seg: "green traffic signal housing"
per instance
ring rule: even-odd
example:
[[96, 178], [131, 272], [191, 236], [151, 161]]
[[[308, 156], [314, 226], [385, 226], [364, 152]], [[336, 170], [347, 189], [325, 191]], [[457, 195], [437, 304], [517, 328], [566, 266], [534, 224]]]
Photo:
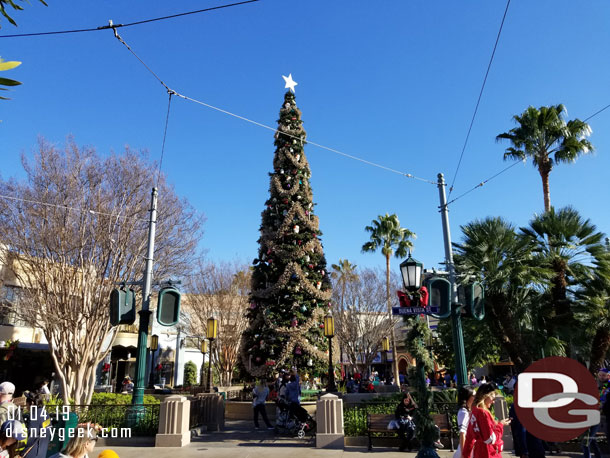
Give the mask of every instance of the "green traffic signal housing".
[[112, 326], [116, 326], [122, 324], [130, 325], [134, 323], [136, 318], [136, 310], [135, 293], [133, 289], [113, 289], [110, 295], [110, 322]]
[[437, 314], [430, 314], [434, 317], [439, 318], [448, 318], [451, 313], [451, 309], [450, 305], [451, 299], [451, 283], [446, 278], [440, 277], [431, 277], [426, 279], [425, 283], [429, 293], [429, 307], [438, 307], [439, 313]]
[[485, 314], [484, 303], [484, 288], [482, 282], [475, 282], [458, 287], [458, 297], [460, 305], [462, 305], [462, 316], [476, 319], [480, 321], [484, 318]]
[[157, 318], [158, 323], [164, 326], [172, 326], [178, 323], [179, 319], [180, 311], [181, 293], [175, 288], [170, 286], [160, 290], [158, 297]]

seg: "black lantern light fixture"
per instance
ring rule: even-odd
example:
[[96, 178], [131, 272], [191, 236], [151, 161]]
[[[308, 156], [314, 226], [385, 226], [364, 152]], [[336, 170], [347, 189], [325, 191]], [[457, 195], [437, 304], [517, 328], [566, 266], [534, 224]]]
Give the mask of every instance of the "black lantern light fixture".
[[152, 335], [150, 342], [150, 348], [151, 354], [150, 363], [149, 382], [148, 384], [151, 389], [154, 385], [154, 381], [155, 377], [154, 375], [156, 371], [155, 364], [155, 358], [154, 356], [159, 347], [159, 339], [158, 335]]
[[200, 371], [200, 386], [204, 388], [204, 373], [205, 359], [205, 355], [208, 351], [208, 343], [206, 339], [202, 338], [200, 342], [200, 350], [202, 354], [202, 361]]
[[211, 316], [207, 321], [207, 338], [210, 342], [209, 348], [208, 369], [208, 377], [207, 384], [208, 382], [207, 390], [209, 393], [213, 393], [212, 372], [212, 357], [213, 341], [217, 338], [218, 326], [218, 320]]
[[404, 287], [409, 291], [413, 292], [419, 290], [422, 285], [422, 280], [423, 264], [411, 257], [411, 253], [409, 253], [408, 258], [400, 264], [400, 270], [403, 282]]

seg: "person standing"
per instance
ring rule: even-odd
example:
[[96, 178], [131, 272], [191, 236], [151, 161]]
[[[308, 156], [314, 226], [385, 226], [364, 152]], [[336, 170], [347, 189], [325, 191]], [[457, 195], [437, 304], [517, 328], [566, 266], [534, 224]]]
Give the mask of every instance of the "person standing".
[[[596, 435], [601, 425], [601, 423], [590, 427], [584, 436], [582, 444], [583, 458], [590, 458], [592, 450], [596, 458], [601, 458], [601, 451], [596, 439]], [[603, 412], [608, 409], [605, 406], [608, 396], [609, 386], [608, 388], [609, 376], [609, 371], [605, 368], [600, 368], [597, 374], [597, 381], [599, 392], [600, 403], [599, 405]]]
[[266, 411], [266, 401], [268, 397], [269, 393], [269, 388], [260, 380], [258, 384], [254, 388], [252, 392], [253, 396], [253, 417], [255, 428], [258, 429], [260, 428], [258, 419], [260, 414], [268, 429], [273, 429], [268, 419]]
[[458, 393], [458, 403], [459, 409], [457, 414], [458, 436], [459, 440], [458, 447], [452, 458], [461, 458], [470, 419], [472, 405], [475, 397], [473, 388], [469, 386], [462, 386]]
[[494, 383], [485, 383], [479, 387], [474, 398], [472, 412], [464, 446], [462, 449], [462, 458], [469, 458], [472, 452], [474, 458], [502, 458], [503, 444], [502, 436], [504, 426], [510, 424], [510, 419], [505, 419], [500, 421], [496, 421], [489, 410], [494, 401], [497, 387]]
[[7, 381], [0, 383], [0, 425], [10, 419], [14, 419], [16, 417], [21, 417], [14, 412], [18, 410], [16, 405], [13, 402], [13, 397], [15, 390], [15, 385], [10, 382]]

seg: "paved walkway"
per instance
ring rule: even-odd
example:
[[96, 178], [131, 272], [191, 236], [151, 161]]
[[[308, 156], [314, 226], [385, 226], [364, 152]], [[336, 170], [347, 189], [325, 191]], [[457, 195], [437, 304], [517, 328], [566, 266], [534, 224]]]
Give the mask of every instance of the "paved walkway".
[[[227, 422], [225, 431], [206, 433], [198, 437], [194, 437], [189, 445], [181, 448], [158, 448], [151, 446], [98, 446], [89, 458], [95, 458], [100, 451], [108, 448], [117, 452], [120, 458], [199, 458], [206, 457], [217, 458], [319, 458], [356, 458], [382, 454], [384, 458], [415, 458], [416, 452], [409, 453], [401, 452], [394, 448], [375, 447], [371, 453], [364, 447], [348, 447], [343, 450], [324, 450], [315, 448], [315, 440], [309, 437], [303, 440], [275, 436], [273, 431], [261, 430], [254, 430], [250, 422]], [[549, 458], [582, 458], [582, 453], [564, 453], [560, 455], [548, 455]], [[451, 458], [454, 454], [449, 450], [438, 450], [439, 458]], [[512, 453], [503, 453], [504, 458], [516, 458]]]

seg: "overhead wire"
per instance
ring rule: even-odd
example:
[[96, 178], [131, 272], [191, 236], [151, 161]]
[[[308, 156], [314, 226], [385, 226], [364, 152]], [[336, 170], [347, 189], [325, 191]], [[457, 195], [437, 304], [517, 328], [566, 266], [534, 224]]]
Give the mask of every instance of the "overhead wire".
[[[209, 108], [244, 121], [275, 132], [280, 133], [296, 140], [302, 140], [300, 137], [287, 133], [279, 131], [278, 129], [215, 106], [205, 102], [182, 94], [172, 89], [143, 61], [118, 33], [111, 23], [110, 27], [113, 31], [115, 36], [142, 64], [167, 91], [171, 95], [175, 95], [186, 100]], [[437, 181], [434, 181], [419, 177], [409, 173], [404, 172], [354, 156], [309, 140], [306, 140], [307, 143], [317, 147], [372, 166], [413, 179], [435, 185], [437, 185]]]
[[[114, 218], [124, 218], [122, 219], [132, 218], [131, 216], [97, 211], [95, 210], [70, 206], [61, 204], [54, 204], [46, 202], [6, 195], [0, 195], [0, 199], [3, 199], [15, 201], [20, 201], [25, 203], [34, 204], [50, 207], [76, 211], [78, 212], [111, 217]], [[148, 219], [144, 218], [137, 218], [143, 221], [148, 222]]]
[[164, 152], [166, 141], [170, 111], [173, 92], [168, 91], [169, 97], [165, 125], [161, 152], [156, 183], [156, 187], [158, 187], [159, 182], [161, 174]]
[[487, 68], [482, 85], [470, 123], [464, 143], [456, 169], [449, 190], [449, 198], [451, 195], [462, 161], [468, 142], [480, 103], [486, 83], [494, 58], [507, 14], [511, 0], [507, 0], [507, 2], [502, 20], [498, 32], [491, 56]]
[[[157, 21], [171, 19], [183, 16], [195, 14], [242, 5], [260, 1], [258, 0], [245, 0], [245, 1], [202, 9], [160, 17], [137, 21], [124, 24], [117, 24], [113, 26], [117, 28], [134, 26]], [[107, 25], [98, 27], [46, 32], [39, 32], [18, 34], [0, 35], [0, 38], [13, 38], [39, 36], [76, 33], [97, 31], [112, 28], [114, 27], [110, 25]]]

